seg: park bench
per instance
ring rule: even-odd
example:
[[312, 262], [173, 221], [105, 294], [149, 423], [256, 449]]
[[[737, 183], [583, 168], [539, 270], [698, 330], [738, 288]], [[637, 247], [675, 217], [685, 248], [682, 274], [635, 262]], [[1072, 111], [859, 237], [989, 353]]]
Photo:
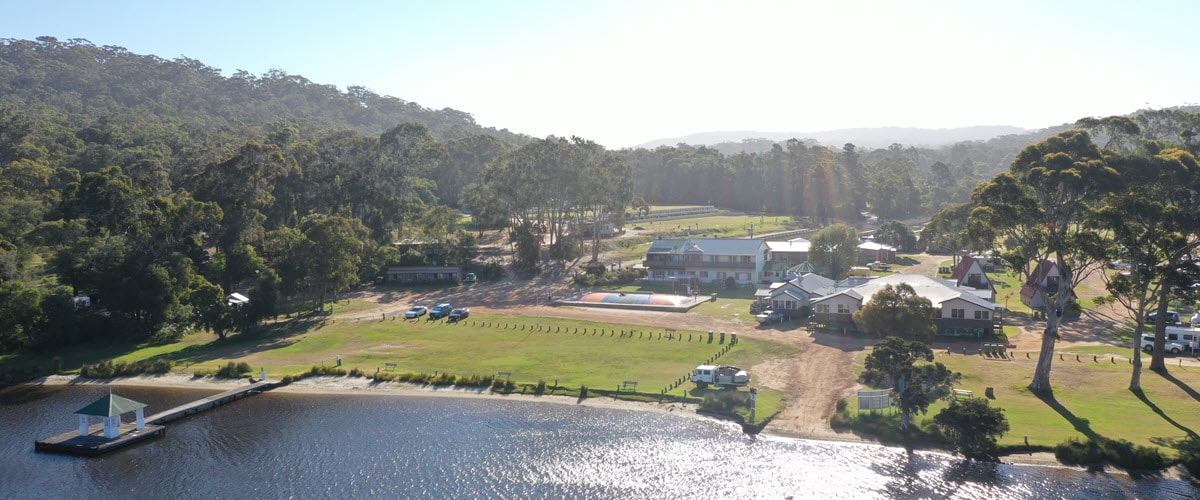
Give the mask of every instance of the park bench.
[[959, 389], [953, 389], [953, 394], [955, 398], [965, 397], [968, 398], [973, 398], [973, 391], [969, 390]]
[[621, 390], [625, 390], [631, 388], [636, 391], [637, 386], [639, 382], [635, 381], [628, 380], [621, 383]]
[[385, 369], [390, 372], [395, 371], [396, 367], [397, 369], [397, 364], [395, 363], [386, 363], [385, 365]]

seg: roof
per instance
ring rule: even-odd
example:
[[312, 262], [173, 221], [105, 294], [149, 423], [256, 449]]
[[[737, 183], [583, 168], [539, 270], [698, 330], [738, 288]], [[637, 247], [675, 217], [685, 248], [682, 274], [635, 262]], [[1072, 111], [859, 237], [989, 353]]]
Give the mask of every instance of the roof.
[[821, 289], [831, 287], [837, 283], [833, 280], [811, 272], [794, 279], [790, 281], [799, 288], [811, 293]]
[[798, 239], [802, 241], [789, 240], [791, 241], [769, 241], [765, 243], [772, 252], [787, 253], [805, 253], [810, 251], [811, 244], [808, 240]]
[[800, 274], [800, 275], [805, 274], [812, 273], [816, 272], [815, 266], [810, 262], [806, 260], [802, 263], [787, 270], [789, 273]]
[[[958, 265], [954, 269], [950, 278], [958, 282], [964, 277], [965, 277], [970, 269], [972, 264], [976, 262], [976, 259], [970, 255], [964, 255], [961, 259]], [[980, 271], [982, 272], [982, 267], [980, 267]]]
[[994, 303], [973, 293], [968, 290], [959, 288], [950, 281], [922, 275], [910, 274], [894, 274], [876, 278], [851, 288], [845, 288], [813, 301], [819, 302], [842, 294], [867, 300], [890, 284], [893, 288], [901, 284], [907, 284], [913, 288], [917, 295], [929, 299], [934, 307], [938, 307], [943, 303], [951, 300], [960, 299], [981, 307], [992, 310], [997, 307]]
[[417, 273], [440, 272], [459, 271], [462, 269], [458, 266], [416, 266], [412, 267], [404, 266], [388, 266], [385, 273]]
[[1043, 259], [1034, 270], [1030, 277], [1029, 283], [1040, 283], [1057, 267], [1055, 263], [1047, 259]]
[[227, 304], [231, 306], [249, 303], [250, 299], [246, 296], [239, 293], [235, 292], [227, 295]]
[[104, 397], [94, 402], [75, 412], [76, 414], [105, 417], [111, 417], [116, 416], [135, 411], [148, 405], [116, 395], [110, 393]]
[[894, 252], [896, 251], [896, 248], [889, 245], [884, 244], [872, 241], [868, 241], [860, 244], [858, 248], [866, 250], [888, 250]]
[[685, 239], [658, 239], [653, 241], [647, 253], [664, 254], [698, 254], [721, 255], [742, 255], [757, 256], [764, 243], [762, 239], [736, 238], [689, 238]]
[[859, 301], [863, 300], [863, 296], [853, 288], [845, 288], [847, 289], [842, 289], [828, 295], [816, 299], [812, 299], [811, 302], [815, 303], [822, 302], [841, 296], [847, 296], [855, 300]]

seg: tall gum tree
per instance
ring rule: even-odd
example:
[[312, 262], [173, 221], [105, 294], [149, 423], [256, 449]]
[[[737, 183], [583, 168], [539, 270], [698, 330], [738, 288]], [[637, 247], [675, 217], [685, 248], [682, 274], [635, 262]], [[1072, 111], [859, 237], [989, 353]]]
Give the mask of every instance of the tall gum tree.
[[[1033, 288], [1033, 299], [1047, 305], [1046, 323], [1036, 369], [1029, 388], [1034, 394], [1051, 395], [1050, 371], [1062, 312], [1066, 310], [1071, 294], [1054, 292], [1072, 290], [1098, 266], [1098, 260], [1086, 249], [1096, 232], [1082, 223], [1094, 202], [1117, 185], [1120, 176], [1105, 160], [1086, 132], [1073, 129], [1026, 147], [1012, 164], [1010, 170], [977, 187], [971, 195], [976, 207], [971, 213], [968, 230], [975, 236], [1002, 243], [1012, 252], [1016, 252], [1025, 283]], [[1034, 279], [1038, 264], [1048, 260], [1057, 265], [1060, 275], [1058, 286], [1053, 287]]]
[[[1108, 246], [1115, 256], [1130, 263], [1130, 272], [1108, 276], [1107, 287], [1113, 300], [1123, 306], [1135, 319], [1135, 339], [1140, 339], [1145, 327], [1145, 316], [1153, 308], [1163, 318], [1172, 298], [1193, 294], [1192, 284], [1196, 281], [1197, 265], [1192, 256], [1200, 245], [1200, 167], [1193, 155], [1175, 146], [1146, 140], [1135, 154], [1113, 156], [1111, 162], [1121, 173], [1128, 188], [1113, 193], [1096, 213], [1095, 219], [1113, 242]], [[1165, 321], [1154, 325], [1154, 341], [1151, 369], [1165, 372]], [[1140, 391], [1141, 341], [1135, 340], [1133, 348], [1133, 371], [1130, 388]]]

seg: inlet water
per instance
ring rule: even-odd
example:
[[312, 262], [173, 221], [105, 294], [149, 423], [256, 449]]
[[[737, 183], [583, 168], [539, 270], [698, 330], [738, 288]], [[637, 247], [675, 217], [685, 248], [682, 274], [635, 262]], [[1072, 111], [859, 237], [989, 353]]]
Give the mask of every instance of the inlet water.
[[[659, 413], [489, 398], [473, 399], [379, 395], [314, 395], [266, 393], [168, 425], [166, 437], [95, 459], [34, 453], [34, 440], [70, 430], [76, 421], [71, 413], [106, 393], [107, 388], [92, 386], [10, 388], [0, 396], [0, 498], [272, 498], [299, 497], [484, 498], [708, 498], [1196, 498], [1200, 491], [1187, 482], [1167, 479], [1132, 479], [1122, 474], [1091, 473], [1061, 468], [966, 463], [942, 454], [919, 452], [911, 456], [898, 449], [866, 444], [828, 442], [744, 435], [736, 425]], [[218, 391], [118, 387], [120, 395], [150, 404], [153, 413]]]

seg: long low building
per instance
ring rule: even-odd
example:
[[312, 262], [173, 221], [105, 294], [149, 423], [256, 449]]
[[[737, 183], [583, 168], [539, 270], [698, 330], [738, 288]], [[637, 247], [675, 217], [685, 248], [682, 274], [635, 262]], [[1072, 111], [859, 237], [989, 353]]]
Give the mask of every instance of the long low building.
[[930, 300], [936, 313], [937, 335], [981, 338], [995, 333], [995, 317], [997, 305], [970, 290], [956, 286], [952, 281], [916, 274], [895, 274], [869, 280], [865, 283], [852, 287], [836, 288], [826, 295], [812, 300], [814, 318], [818, 324], [835, 329], [852, 326], [853, 315], [878, 292], [888, 285], [895, 287], [903, 283], [911, 286], [917, 295]]
[[767, 246], [761, 239], [731, 238], [703, 238], [665, 239], [653, 240], [643, 265], [647, 268], [647, 278], [653, 281], [693, 280], [703, 284], [719, 282], [732, 279], [741, 284], [756, 283], [762, 279], [763, 266], [766, 260]]

